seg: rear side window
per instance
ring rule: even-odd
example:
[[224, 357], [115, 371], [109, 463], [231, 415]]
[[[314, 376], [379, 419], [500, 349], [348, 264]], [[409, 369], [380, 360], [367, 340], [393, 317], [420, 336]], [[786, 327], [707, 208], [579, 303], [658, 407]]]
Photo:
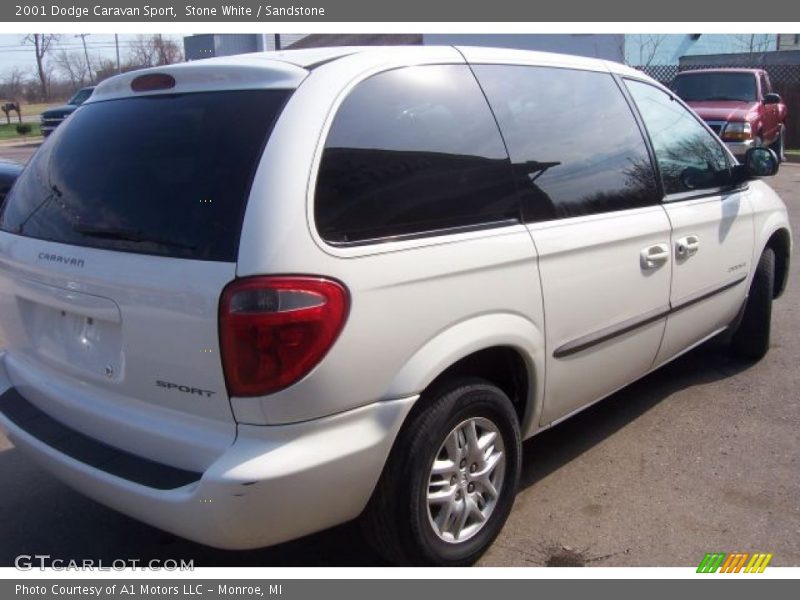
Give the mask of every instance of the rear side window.
[[357, 243], [389, 237], [448, 231], [455, 227], [481, 226], [519, 217], [508, 156], [490, 110], [469, 68], [464, 65], [436, 65], [404, 68], [378, 74], [359, 84], [342, 103], [334, 119], [324, 148], [316, 186], [314, 214], [317, 228], [323, 238], [332, 243]]
[[535, 221], [579, 216], [647, 206], [658, 202], [656, 179], [642, 134], [624, 97], [610, 74], [546, 67], [479, 65], [474, 69], [498, 121], [509, 151], [520, 191], [526, 220]]
[[4, 231], [63, 243], [107, 249], [213, 261], [236, 261], [242, 219], [252, 178], [264, 144], [289, 92], [284, 90], [249, 90], [136, 97], [85, 104], [74, 112], [40, 147], [9, 196], [0, 225]]

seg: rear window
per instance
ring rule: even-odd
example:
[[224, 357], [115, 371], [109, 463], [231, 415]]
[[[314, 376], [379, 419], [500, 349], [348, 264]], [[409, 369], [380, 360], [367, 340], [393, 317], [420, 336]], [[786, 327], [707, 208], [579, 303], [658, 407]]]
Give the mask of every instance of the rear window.
[[254, 170], [274, 122], [290, 92], [283, 90], [247, 90], [165, 95], [121, 99], [87, 104], [74, 112], [37, 151], [10, 194], [0, 221], [0, 228], [8, 232], [51, 241], [98, 248], [202, 260], [235, 262], [242, 219]]

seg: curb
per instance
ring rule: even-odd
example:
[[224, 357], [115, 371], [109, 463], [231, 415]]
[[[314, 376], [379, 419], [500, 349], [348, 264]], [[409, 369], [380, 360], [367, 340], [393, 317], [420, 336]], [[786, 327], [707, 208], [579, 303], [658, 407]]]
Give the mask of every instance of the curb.
[[0, 148], [17, 147], [30, 147], [37, 146], [43, 142], [44, 138], [41, 136], [35, 136], [37, 137], [32, 137], [22, 140], [13, 139], [11, 140], [0, 140]]

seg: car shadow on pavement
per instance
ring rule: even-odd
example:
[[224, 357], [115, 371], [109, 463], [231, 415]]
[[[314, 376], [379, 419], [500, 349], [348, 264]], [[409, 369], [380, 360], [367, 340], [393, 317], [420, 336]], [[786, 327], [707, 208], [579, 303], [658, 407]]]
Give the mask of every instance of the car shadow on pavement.
[[[190, 542], [163, 532], [117, 513], [81, 496], [38, 469], [15, 448], [0, 451], [0, 471], [3, 475], [3, 493], [0, 497], [0, 566], [13, 566], [15, 557], [21, 554], [49, 554], [52, 559], [73, 560], [93, 559], [109, 566], [116, 559], [138, 559], [142, 565], [152, 560], [194, 560], [194, 567], [254, 566], [377, 566], [386, 564], [369, 547], [361, 536], [357, 523], [349, 523], [302, 539], [255, 551], [223, 551]], [[561, 424], [523, 443], [524, 458], [521, 486], [525, 489], [614, 434], [678, 390], [726, 378], [749, 368], [752, 363], [731, 359], [715, 342], [706, 344]]]
[[549, 430], [543, 432], [523, 444], [523, 464], [520, 485], [521, 490], [527, 488], [612, 435], [676, 392], [695, 386], [710, 383], [733, 376], [752, 367], [753, 362], [733, 357], [721, 339], [712, 339], [641, 379]]

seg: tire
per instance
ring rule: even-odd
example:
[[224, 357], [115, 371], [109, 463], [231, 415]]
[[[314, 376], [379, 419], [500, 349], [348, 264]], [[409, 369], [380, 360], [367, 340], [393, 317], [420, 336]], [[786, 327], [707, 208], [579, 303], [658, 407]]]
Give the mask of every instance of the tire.
[[769, 350], [772, 306], [774, 291], [775, 265], [775, 254], [771, 248], [766, 248], [760, 258], [750, 288], [741, 320], [731, 339], [731, 350], [735, 355], [750, 359], [758, 360], [764, 357]]
[[777, 157], [780, 162], [785, 162], [785, 126], [781, 125], [780, 131], [777, 139], [769, 147], [775, 152]]
[[[497, 387], [481, 379], [458, 379], [421, 398], [419, 408], [413, 411], [398, 438], [362, 520], [365, 536], [374, 549], [392, 564], [420, 566], [466, 566], [474, 563], [500, 532], [512, 508], [519, 481], [521, 457], [521, 439], [517, 417], [509, 398]], [[471, 444], [463, 434], [471, 428], [470, 423], [475, 425], [477, 436], [470, 438], [488, 442], [494, 433], [494, 439], [477, 454], [469, 452]], [[497, 495], [493, 500], [485, 484], [488, 479], [497, 487]], [[471, 506], [462, 529], [458, 527], [463, 508]], [[439, 500], [429, 504], [430, 490]], [[439, 474], [431, 473], [435, 460], [438, 464]], [[484, 521], [480, 522], [476, 509], [483, 514]], [[445, 496], [453, 501], [439, 503]]]

